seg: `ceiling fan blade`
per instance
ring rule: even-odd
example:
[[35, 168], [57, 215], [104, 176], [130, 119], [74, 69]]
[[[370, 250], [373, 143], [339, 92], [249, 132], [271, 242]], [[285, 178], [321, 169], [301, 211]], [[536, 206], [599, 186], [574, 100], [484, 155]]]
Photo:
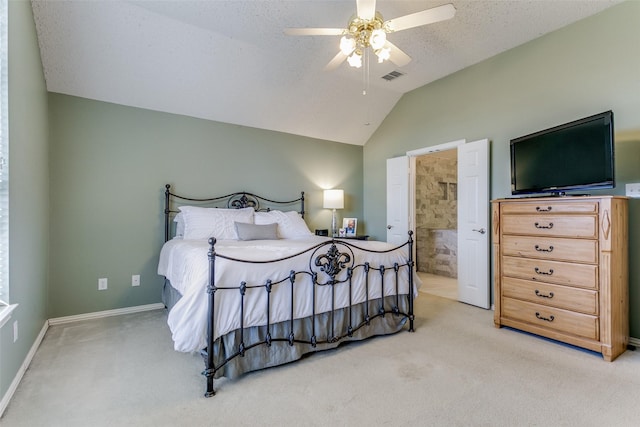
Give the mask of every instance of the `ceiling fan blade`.
[[391, 31], [399, 31], [415, 27], [434, 23], [450, 19], [455, 15], [456, 10], [453, 4], [446, 4], [444, 5], [407, 15], [389, 20], [385, 23], [390, 30]]
[[286, 28], [283, 33], [287, 35], [298, 36], [305, 36], [328, 35], [340, 35], [344, 34], [345, 29], [331, 28]]
[[407, 55], [407, 54], [392, 43], [387, 40], [385, 47], [390, 49], [390, 55], [389, 60], [399, 67], [402, 67], [408, 64], [412, 59], [411, 57]]
[[376, 0], [356, 0], [357, 16], [362, 19], [369, 20], [373, 19], [375, 16]]
[[346, 60], [347, 56], [341, 51], [338, 52], [338, 53], [324, 68], [325, 71], [331, 71], [335, 69]]

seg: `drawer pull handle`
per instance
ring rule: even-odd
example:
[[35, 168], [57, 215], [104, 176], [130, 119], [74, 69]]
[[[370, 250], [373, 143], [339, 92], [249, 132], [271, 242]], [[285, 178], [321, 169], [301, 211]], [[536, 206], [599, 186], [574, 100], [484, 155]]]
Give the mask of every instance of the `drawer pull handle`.
[[535, 314], [538, 319], [541, 320], [545, 321], [550, 322], [554, 321], [555, 317], [552, 315], [548, 318], [541, 316], [539, 312], [536, 312]]
[[542, 293], [538, 290], [536, 288], [535, 293], [538, 297], [547, 298], [549, 298], [550, 299], [554, 297], [554, 293], [552, 292], [551, 292], [547, 295], [546, 295]]
[[550, 212], [552, 209], [551, 205], [546, 208], [542, 207], [537, 206], [539, 207], [536, 207], [536, 211], [539, 212]]
[[539, 252], [552, 252], [554, 248], [554, 247], [550, 245], [548, 249], [542, 248], [538, 245], [535, 245], [535, 250]]
[[550, 268], [548, 272], [542, 271], [537, 267], [534, 268], [536, 274], [543, 275], [549, 275], [549, 276], [553, 274], [555, 270], [551, 269]]
[[541, 229], [552, 229], [553, 227], [553, 223], [549, 223], [548, 225], [541, 225], [537, 222], [534, 224], [536, 228]]

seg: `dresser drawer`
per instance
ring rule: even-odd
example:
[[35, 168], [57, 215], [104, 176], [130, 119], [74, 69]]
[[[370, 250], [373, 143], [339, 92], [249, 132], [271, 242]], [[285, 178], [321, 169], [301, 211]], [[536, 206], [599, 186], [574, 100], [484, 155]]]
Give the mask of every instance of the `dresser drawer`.
[[573, 213], [598, 214], [598, 202], [592, 201], [567, 202], [565, 201], [522, 201], [520, 200], [516, 203], [504, 203], [502, 206], [502, 214], [514, 213], [519, 214], [544, 214], [567, 213]]
[[502, 255], [561, 261], [591, 263], [595, 264], [598, 260], [598, 242], [594, 240], [575, 239], [553, 238], [505, 235], [502, 239]]
[[505, 297], [502, 297], [502, 314], [504, 317], [561, 332], [595, 340], [599, 340], [599, 332], [598, 317], [594, 316], [523, 301]]
[[502, 259], [502, 274], [505, 276], [518, 278], [540, 282], [544, 282], [586, 288], [594, 290], [598, 288], [598, 269], [597, 265], [571, 263], [527, 258], [505, 256]]
[[576, 238], [589, 238], [593, 239], [597, 238], [597, 216], [593, 215], [541, 215], [505, 215], [502, 219], [502, 230], [504, 234], [519, 234], [541, 236], [567, 237]]
[[503, 296], [527, 301], [592, 315], [598, 315], [598, 292], [594, 290], [590, 290], [537, 282], [507, 277], [504, 277], [502, 285]]

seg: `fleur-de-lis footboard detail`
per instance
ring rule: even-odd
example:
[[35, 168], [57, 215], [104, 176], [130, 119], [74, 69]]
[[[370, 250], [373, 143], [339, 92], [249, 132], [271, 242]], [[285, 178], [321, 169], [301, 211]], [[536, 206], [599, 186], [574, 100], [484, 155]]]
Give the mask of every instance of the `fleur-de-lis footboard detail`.
[[340, 252], [335, 244], [332, 244], [326, 254], [318, 255], [315, 259], [315, 265], [321, 268], [319, 269], [327, 274], [334, 280], [337, 275], [351, 262], [352, 256], [348, 253], [344, 252]]

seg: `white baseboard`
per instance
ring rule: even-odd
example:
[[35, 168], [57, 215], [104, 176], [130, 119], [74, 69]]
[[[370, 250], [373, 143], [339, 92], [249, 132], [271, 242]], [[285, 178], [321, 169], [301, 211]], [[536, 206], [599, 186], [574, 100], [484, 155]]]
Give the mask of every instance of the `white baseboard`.
[[640, 347], [640, 339], [636, 338], [630, 337], [629, 342], [629, 344], [634, 346], [636, 347]]
[[152, 304], [116, 309], [103, 311], [83, 314], [49, 319], [48, 323], [51, 326], [80, 321], [121, 315], [148, 311], [160, 309], [164, 309], [166, 307], [161, 303]]
[[165, 308], [164, 304], [160, 303], [151, 304], [124, 308], [64, 317], [54, 318], [45, 321], [44, 325], [33, 344], [10, 386], [0, 402], [0, 418], [2, 416], [19, 385], [35, 354], [45, 336], [49, 326], [59, 325], [73, 322], [114, 316], [156, 310]]
[[48, 329], [49, 324], [46, 320], [40, 332], [36, 338], [27, 355], [7, 391], [0, 402], [0, 416], [1, 418], [22, 379], [42, 341]]

